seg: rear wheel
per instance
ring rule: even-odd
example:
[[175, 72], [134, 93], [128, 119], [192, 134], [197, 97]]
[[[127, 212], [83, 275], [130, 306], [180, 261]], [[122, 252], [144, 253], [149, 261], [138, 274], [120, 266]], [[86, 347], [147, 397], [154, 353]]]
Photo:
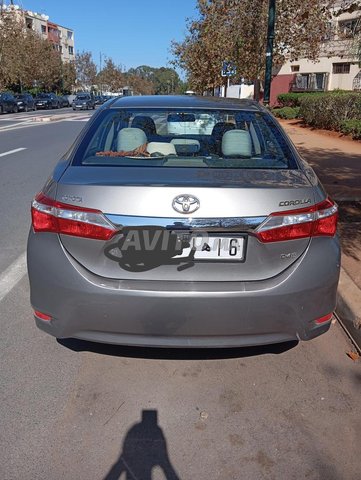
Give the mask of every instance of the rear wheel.
[[19, 109], [18, 110], [18, 105], [15, 105], [13, 108], [13, 113], [18, 113]]

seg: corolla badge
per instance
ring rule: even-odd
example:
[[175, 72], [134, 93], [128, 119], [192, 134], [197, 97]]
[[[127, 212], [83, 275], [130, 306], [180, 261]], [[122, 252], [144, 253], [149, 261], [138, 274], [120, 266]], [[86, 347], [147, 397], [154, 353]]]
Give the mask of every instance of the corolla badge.
[[181, 194], [174, 198], [172, 204], [173, 209], [179, 213], [188, 214], [192, 213], [199, 209], [200, 205], [200, 201], [199, 200], [196, 196], [192, 195], [185, 194]]

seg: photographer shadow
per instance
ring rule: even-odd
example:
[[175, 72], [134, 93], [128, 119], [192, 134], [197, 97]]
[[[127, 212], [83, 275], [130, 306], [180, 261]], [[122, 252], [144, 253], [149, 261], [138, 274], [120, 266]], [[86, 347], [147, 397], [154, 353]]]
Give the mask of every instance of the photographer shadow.
[[119, 458], [106, 475], [103, 480], [119, 480], [124, 478], [127, 480], [151, 480], [154, 469], [161, 470], [166, 480], [180, 480], [169, 459], [166, 439], [162, 430], [158, 424], [157, 414], [157, 410], [142, 410], [142, 421], [133, 425], [128, 431], [125, 437]]

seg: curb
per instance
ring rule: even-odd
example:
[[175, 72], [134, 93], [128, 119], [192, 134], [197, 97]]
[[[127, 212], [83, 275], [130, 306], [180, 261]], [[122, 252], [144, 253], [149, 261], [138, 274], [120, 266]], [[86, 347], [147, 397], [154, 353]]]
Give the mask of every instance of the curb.
[[361, 291], [344, 269], [341, 267], [340, 277], [338, 291], [336, 313], [343, 327], [344, 327], [359, 351], [361, 351]]

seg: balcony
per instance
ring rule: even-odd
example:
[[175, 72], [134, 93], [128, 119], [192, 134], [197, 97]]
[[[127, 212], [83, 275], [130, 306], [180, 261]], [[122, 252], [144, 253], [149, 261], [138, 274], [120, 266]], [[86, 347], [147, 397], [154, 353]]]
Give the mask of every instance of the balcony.
[[48, 40], [54, 43], [60, 43], [60, 31], [56, 29], [49, 27], [48, 28]]

